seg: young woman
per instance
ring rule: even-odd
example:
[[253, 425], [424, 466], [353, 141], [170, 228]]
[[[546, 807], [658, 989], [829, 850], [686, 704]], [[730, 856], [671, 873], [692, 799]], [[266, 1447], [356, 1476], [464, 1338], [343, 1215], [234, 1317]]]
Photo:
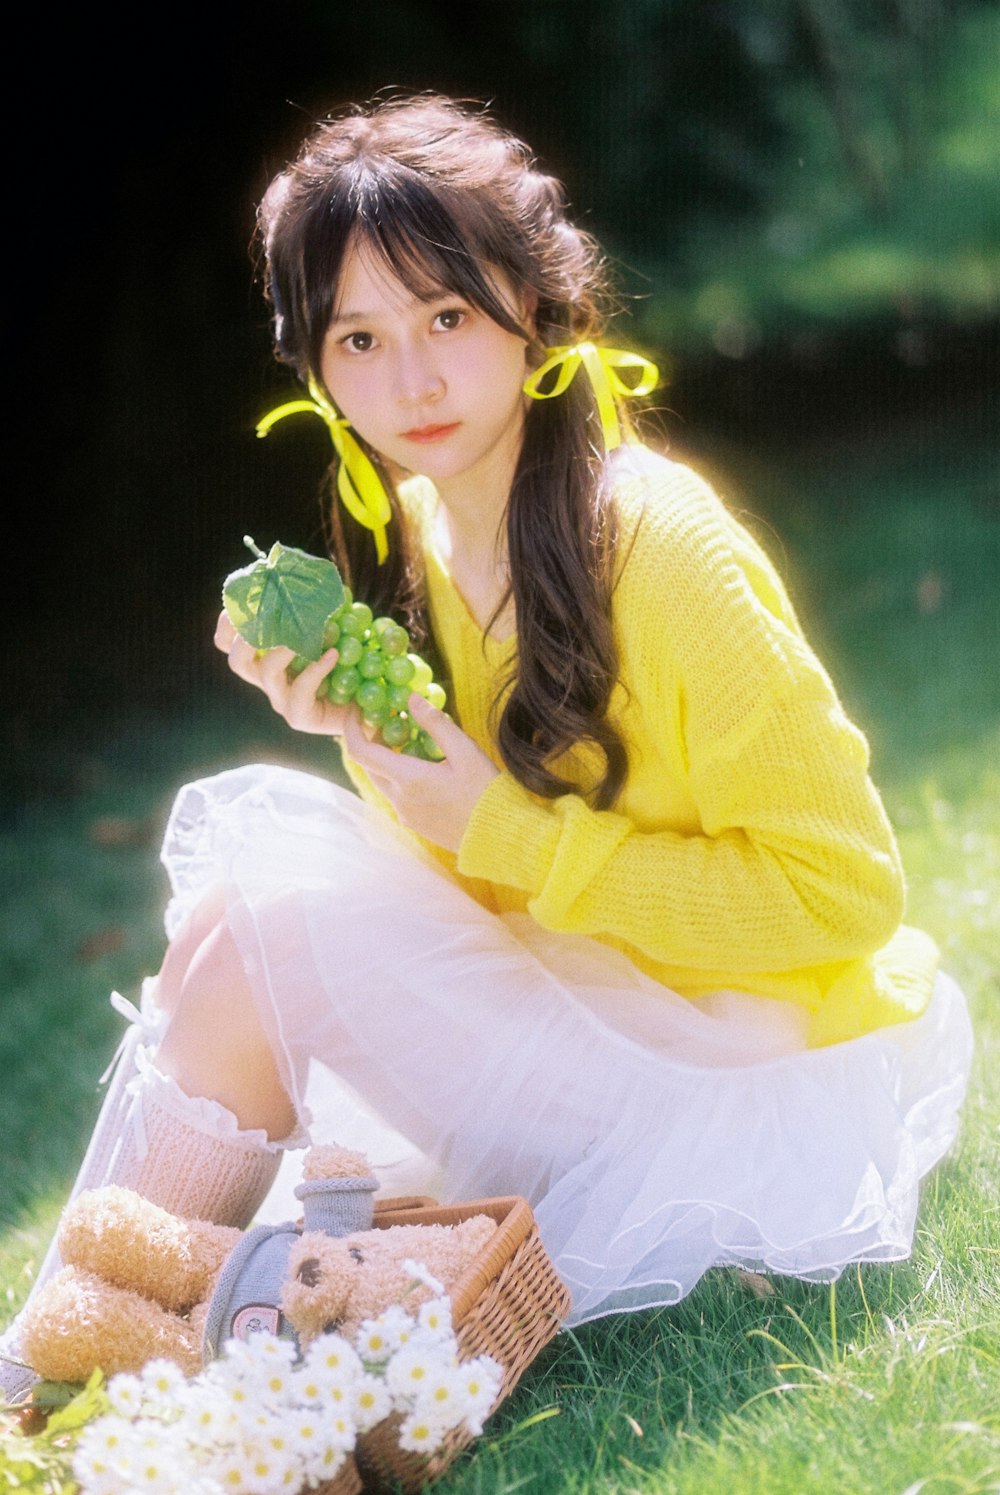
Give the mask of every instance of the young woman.
[[306, 773], [256, 765], [186, 786], [174, 806], [163, 855], [173, 884], [165, 965], [145, 991], [78, 1184], [118, 1180], [177, 1210], [228, 1222], [249, 1220], [267, 1192], [283, 1149], [298, 1144], [333, 1095], [362, 1145], [392, 1135], [430, 1162], [443, 1199], [518, 1192], [531, 1200], [549, 1253], [573, 1292], [573, 1321], [677, 1300], [711, 1266], [730, 1263], [828, 1280], [851, 1261], [898, 1259], [910, 1250], [920, 1179], [950, 1145], [966, 1080], [971, 1039], [963, 1000], [926, 937], [901, 925], [904, 883], [892, 832], [869, 776], [865, 738], [847, 719], [769, 560], [698, 475], [633, 441], [622, 401], [649, 366], [600, 342], [600, 260], [595, 244], [567, 220], [561, 187], [483, 113], [423, 95], [350, 112], [320, 125], [269, 189], [259, 216], [277, 352], [306, 382], [338, 450], [334, 470], [351, 512], [332, 506], [333, 552], [356, 597], [402, 621], [448, 683], [449, 716], [414, 695], [409, 708], [446, 754], [428, 763], [374, 741], [354, 706], [333, 706], [320, 689], [338, 651], [293, 676], [287, 649], [259, 655], [220, 617], [215, 643], [295, 730], [338, 736], [357, 795]]

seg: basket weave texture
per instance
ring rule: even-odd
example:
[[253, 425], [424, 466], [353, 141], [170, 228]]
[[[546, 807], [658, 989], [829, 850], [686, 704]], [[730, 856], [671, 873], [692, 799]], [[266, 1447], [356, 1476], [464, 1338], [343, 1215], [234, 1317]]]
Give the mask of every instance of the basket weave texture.
[[[543, 1247], [528, 1201], [515, 1196], [442, 1206], [428, 1200], [389, 1200], [376, 1205], [374, 1225], [381, 1228], [399, 1224], [454, 1224], [480, 1213], [495, 1219], [498, 1229], [450, 1290], [453, 1325], [462, 1361], [487, 1353], [503, 1366], [502, 1385], [491, 1411], [495, 1411], [542, 1348], [552, 1339], [570, 1309], [570, 1296]], [[400, 1450], [397, 1434], [403, 1418], [395, 1414], [359, 1439], [355, 1454], [365, 1490], [417, 1492], [441, 1474], [473, 1437], [459, 1428], [449, 1433], [443, 1446], [430, 1455]]]

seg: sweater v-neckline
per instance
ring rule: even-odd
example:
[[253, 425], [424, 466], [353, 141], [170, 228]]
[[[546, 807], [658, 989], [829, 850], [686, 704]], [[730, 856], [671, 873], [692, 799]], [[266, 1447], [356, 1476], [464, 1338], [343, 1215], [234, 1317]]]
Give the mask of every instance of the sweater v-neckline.
[[436, 524], [438, 500], [435, 493], [426, 532], [426, 547], [428, 555], [448, 593], [454, 599], [456, 612], [467, 631], [474, 631], [478, 643], [484, 641], [489, 649], [505, 649], [514, 642], [516, 635], [516, 626], [501, 637], [486, 629], [477, 616], [454, 577], [437, 541]]

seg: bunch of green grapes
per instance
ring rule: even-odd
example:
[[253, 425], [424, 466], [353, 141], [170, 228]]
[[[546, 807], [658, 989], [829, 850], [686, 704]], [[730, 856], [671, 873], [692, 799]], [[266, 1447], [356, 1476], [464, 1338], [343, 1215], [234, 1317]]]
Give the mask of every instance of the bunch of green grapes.
[[338, 648], [338, 663], [316, 692], [337, 705], [356, 704], [364, 720], [376, 728], [387, 746], [430, 761], [441, 761], [444, 755], [430, 736], [420, 728], [407, 709], [411, 693], [419, 693], [440, 710], [445, 706], [445, 691], [433, 681], [431, 668], [420, 656], [409, 651], [408, 631], [388, 617], [374, 618], [370, 606], [354, 600], [334, 562], [276, 542], [266, 555], [248, 535], [243, 541], [256, 557], [255, 562], [228, 575], [223, 588], [223, 605], [237, 632], [260, 653], [279, 646], [294, 650], [289, 672], [293, 677], [332, 646]]
[[431, 668], [423, 658], [409, 651], [410, 640], [406, 629], [387, 616], [375, 618], [369, 605], [355, 601], [346, 587], [344, 601], [325, 622], [323, 648], [337, 647], [339, 660], [323, 685], [328, 699], [335, 705], [356, 704], [365, 722], [378, 729], [383, 743], [411, 755], [439, 762], [444, 756], [431, 737], [417, 725], [408, 710], [408, 699], [414, 691], [442, 710], [446, 700], [444, 689], [433, 680]]

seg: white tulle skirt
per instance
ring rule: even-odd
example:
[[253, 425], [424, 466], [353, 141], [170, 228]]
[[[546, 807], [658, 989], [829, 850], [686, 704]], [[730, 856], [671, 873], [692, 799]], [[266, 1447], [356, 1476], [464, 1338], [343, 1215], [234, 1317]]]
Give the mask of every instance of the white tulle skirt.
[[[944, 976], [921, 1019], [823, 1049], [805, 1048], [803, 1015], [790, 1004], [725, 992], [694, 1004], [659, 986], [618, 953], [588, 938], [546, 932], [526, 915], [498, 917], [483, 909], [382, 816], [340, 787], [300, 771], [252, 765], [187, 785], [175, 801], [162, 855], [174, 889], [166, 920], [170, 936], [210, 890], [226, 889], [229, 921], [287, 1087], [315, 1141], [335, 1140], [367, 1150], [388, 1194], [422, 1190], [448, 1202], [517, 1193], [530, 1200], [549, 1253], [573, 1296], [572, 1322], [679, 1300], [713, 1265], [734, 1264], [817, 1280], [832, 1280], [848, 1263], [905, 1258], [911, 1248], [920, 1180], [953, 1142], [971, 1056], [970, 1028], [962, 993]], [[279, 1180], [270, 1216], [287, 1217], [287, 1181]]]

